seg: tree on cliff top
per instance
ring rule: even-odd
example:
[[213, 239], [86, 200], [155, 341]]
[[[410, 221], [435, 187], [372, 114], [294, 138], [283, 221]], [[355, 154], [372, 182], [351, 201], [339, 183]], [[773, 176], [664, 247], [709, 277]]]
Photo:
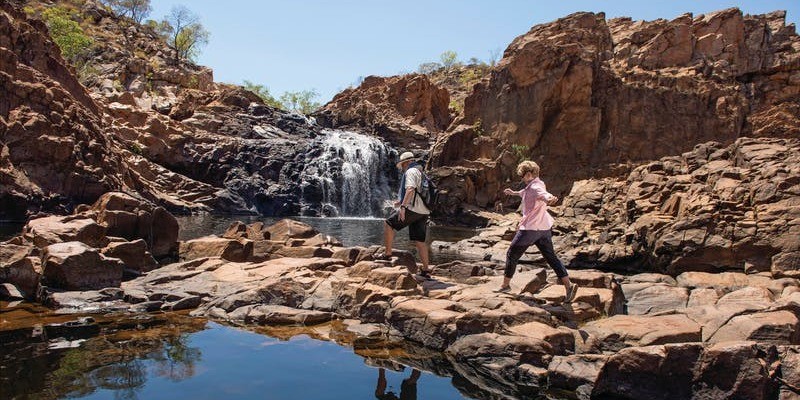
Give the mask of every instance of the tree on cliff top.
[[457, 58], [458, 56], [456, 52], [451, 50], [443, 52], [440, 56], [440, 60], [442, 65], [448, 70], [455, 66], [459, 64]]
[[275, 108], [282, 109], [284, 108], [283, 104], [272, 95], [269, 90], [266, 86], [260, 84], [256, 84], [247, 80], [243, 80], [243, 87], [248, 90], [259, 96], [266, 104]]
[[155, 24], [154, 28], [159, 32], [166, 41], [168, 46], [175, 52], [175, 62], [179, 64], [184, 61], [190, 61], [194, 62], [200, 51], [200, 47], [208, 43], [209, 33], [200, 22], [200, 17], [184, 6], [177, 6], [172, 8], [170, 14], [160, 22]]
[[128, 17], [136, 23], [141, 24], [144, 19], [151, 13], [152, 9], [150, 2], [150, 0], [104, 0], [103, 3], [110, 7], [114, 13], [121, 17]]
[[61, 7], [55, 6], [46, 9], [42, 13], [42, 18], [47, 26], [51, 37], [60, 49], [63, 57], [74, 65], [80, 64], [78, 63], [89, 51], [93, 43], [92, 39], [87, 36], [77, 22], [73, 20], [73, 16], [70, 11]]
[[286, 92], [280, 96], [280, 100], [286, 110], [298, 112], [305, 114], [310, 114], [319, 108], [322, 105], [314, 100], [320, 95], [313, 89], [311, 90], [307, 90], [295, 92]]

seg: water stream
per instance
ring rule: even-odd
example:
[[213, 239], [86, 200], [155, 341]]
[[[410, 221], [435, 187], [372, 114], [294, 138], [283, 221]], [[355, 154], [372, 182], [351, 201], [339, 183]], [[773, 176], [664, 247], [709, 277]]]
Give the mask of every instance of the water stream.
[[[317, 150], [310, 158], [302, 172], [300, 186], [302, 191], [303, 207], [303, 215], [316, 215], [348, 217], [382, 216], [394, 197], [392, 183], [396, 184], [398, 174], [393, 162], [397, 152], [378, 138], [349, 131], [334, 130], [326, 129], [318, 139], [319, 143], [314, 146]], [[321, 204], [321, 209], [315, 209], [315, 204]]]

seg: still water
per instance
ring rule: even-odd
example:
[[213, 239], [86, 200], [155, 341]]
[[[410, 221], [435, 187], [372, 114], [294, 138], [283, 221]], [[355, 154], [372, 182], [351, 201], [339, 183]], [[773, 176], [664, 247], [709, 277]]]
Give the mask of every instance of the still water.
[[[329, 341], [315, 339], [301, 332], [292, 332], [280, 338], [252, 332], [193, 318], [181, 317], [184, 321], [177, 323], [170, 317], [172, 321], [147, 328], [120, 330], [88, 338], [78, 332], [67, 340], [59, 339], [21, 338], [25, 329], [0, 331], [3, 341], [0, 345], [0, 399], [46, 399], [69, 398], [94, 399], [428, 399], [468, 399], [451, 382], [451, 377], [436, 375], [418, 366], [431, 361], [423, 360], [416, 367], [402, 364], [402, 357], [409, 357], [407, 353], [373, 352], [358, 350]], [[322, 326], [319, 330], [330, 332], [331, 326]]]
[[[375, 218], [340, 218], [318, 217], [292, 217], [290, 218], [311, 225], [321, 233], [332, 236], [340, 240], [344, 246], [366, 246], [383, 244], [383, 219]], [[181, 228], [180, 235], [180, 240], [187, 240], [211, 234], [221, 235], [233, 222], [238, 220], [248, 224], [253, 222], [260, 221], [269, 226], [283, 218], [273, 217], [239, 216], [194, 215], [177, 217]], [[471, 237], [476, 234], [476, 230], [467, 228], [452, 227], [429, 224], [427, 235], [428, 243], [435, 240], [453, 242]], [[397, 232], [394, 242], [395, 248], [410, 251], [413, 247], [408, 238], [408, 229]], [[435, 264], [452, 260], [455, 255], [432, 253], [431, 262]]]

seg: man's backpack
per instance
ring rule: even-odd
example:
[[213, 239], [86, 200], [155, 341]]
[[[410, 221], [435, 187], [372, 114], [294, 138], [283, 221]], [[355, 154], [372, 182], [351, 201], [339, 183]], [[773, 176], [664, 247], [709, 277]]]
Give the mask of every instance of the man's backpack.
[[421, 183], [420, 183], [419, 187], [415, 188], [415, 195], [418, 195], [421, 199], [426, 208], [427, 208], [431, 211], [433, 211], [438, 199], [438, 190], [434, 182], [430, 180], [428, 176], [423, 171], [421, 166], [417, 166], [422, 175]]

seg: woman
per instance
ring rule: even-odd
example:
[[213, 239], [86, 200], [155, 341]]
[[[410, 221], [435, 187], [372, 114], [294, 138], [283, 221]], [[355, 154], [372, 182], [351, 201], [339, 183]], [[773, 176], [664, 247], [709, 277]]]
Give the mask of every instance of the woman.
[[554, 204], [558, 201], [557, 197], [547, 192], [544, 182], [539, 178], [540, 168], [534, 161], [524, 161], [517, 166], [517, 174], [521, 176], [526, 186], [521, 191], [515, 191], [508, 188], [503, 191], [507, 195], [516, 195], [522, 197], [522, 210], [523, 216], [519, 224], [518, 230], [507, 252], [507, 257], [503, 283], [499, 290], [506, 293], [510, 291], [510, 282], [516, 270], [517, 263], [528, 247], [535, 244], [566, 289], [565, 302], [572, 302], [577, 294], [578, 286], [571, 283], [567, 271], [554, 252], [552, 240], [552, 227], [554, 220], [547, 211], [547, 206]]

